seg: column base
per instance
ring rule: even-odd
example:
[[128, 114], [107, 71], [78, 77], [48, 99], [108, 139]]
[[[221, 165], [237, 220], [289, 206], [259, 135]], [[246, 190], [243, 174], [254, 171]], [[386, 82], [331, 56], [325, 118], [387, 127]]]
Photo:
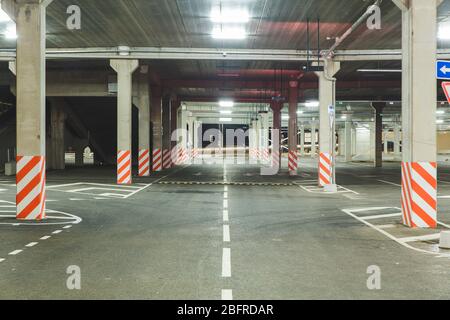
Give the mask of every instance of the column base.
[[16, 184], [17, 184], [16, 205], [16, 218], [19, 220], [41, 220], [46, 218], [45, 209], [45, 201], [46, 197], [45, 192], [46, 177], [45, 166], [45, 156], [16, 156], [17, 165]]
[[152, 169], [153, 172], [158, 172], [162, 171], [162, 150], [158, 148], [157, 148], [153, 150]]
[[402, 211], [403, 223], [407, 226], [413, 228], [437, 228], [437, 162], [402, 162]]
[[146, 177], [150, 175], [150, 154], [149, 149], [140, 149], [139, 151], [139, 155], [138, 164], [139, 168], [138, 173], [140, 177]]
[[332, 162], [331, 155], [328, 153], [320, 153], [319, 166], [319, 171], [318, 169], [319, 177], [319, 185], [322, 186], [330, 185], [332, 180], [331, 173], [332, 175]]
[[297, 176], [298, 174], [298, 155], [297, 150], [290, 150], [289, 153], [288, 159], [288, 163], [289, 175], [292, 176]]
[[129, 150], [121, 150], [123, 151], [118, 151], [117, 170], [117, 183], [120, 184], [131, 184], [132, 182], [132, 177], [131, 156], [131, 151]]

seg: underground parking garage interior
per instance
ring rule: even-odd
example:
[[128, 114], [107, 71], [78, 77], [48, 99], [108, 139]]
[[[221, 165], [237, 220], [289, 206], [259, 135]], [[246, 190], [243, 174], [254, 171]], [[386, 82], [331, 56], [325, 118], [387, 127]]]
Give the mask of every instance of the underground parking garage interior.
[[174, 301], [174, 316], [214, 317], [214, 311], [191, 302], [211, 301], [230, 306], [222, 316], [277, 315], [276, 301], [333, 300], [448, 300], [450, 291], [450, 0], [345, 0], [287, 0], [1, 0], [0, 23], [0, 300], [119, 300]]

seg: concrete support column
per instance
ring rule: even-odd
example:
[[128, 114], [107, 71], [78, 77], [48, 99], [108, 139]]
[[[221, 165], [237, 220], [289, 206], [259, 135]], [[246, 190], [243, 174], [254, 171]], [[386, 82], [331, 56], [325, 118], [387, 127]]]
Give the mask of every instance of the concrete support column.
[[352, 130], [352, 137], [351, 144], [352, 156], [356, 154], [357, 150], [357, 132], [355, 127], [353, 127]]
[[375, 156], [374, 163], [375, 167], [382, 167], [383, 145], [383, 122], [382, 115], [383, 111], [386, 106], [386, 102], [375, 102], [371, 104], [375, 111], [375, 124], [374, 122], [375, 130], [375, 142], [374, 140], [375, 146]]
[[351, 162], [352, 160], [352, 146], [353, 148], [352, 137], [353, 124], [352, 120], [353, 114], [349, 112], [347, 114], [346, 112], [346, 117], [344, 133], [345, 137], [345, 151], [344, 149], [345, 162]]
[[65, 139], [64, 135], [65, 129], [66, 114], [62, 106], [57, 104], [57, 100], [53, 100], [51, 105], [50, 126], [49, 156], [47, 156], [48, 164], [48, 168], [58, 170], [65, 170]]
[[437, 94], [435, 68], [437, 48], [436, 28], [437, 24], [437, 6], [442, 2], [439, 0], [409, 0], [411, 1], [397, 3], [402, 10], [402, 120], [403, 140], [402, 187], [403, 223], [411, 227], [433, 228], [437, 227], [437, 172], [436, 117], [436, 106]]
[[315, 120], [314, 119], [311, 123], [311, 158], [315, 158], [317, 153], [317, 134], [316, 132], [317, 128], [317, 124]]
[[202, 148], [202, 131], [203, 133], [202, 126], [202, 122], [198, 120], [195, 120], [193, 124], [193, 160], [195, 160], [198, 156]]
[[261, 123], [260, 119], [257, 119], [254, 121], [255, 125], [254, 123], [255, 134], [254, 143], [256, 158], [258, 161], [261, 160], [261, 155], [262, 157], [261, 151], [262, 153], [261, 140]]
[[305, 155], [305, 125], [302, 123], [300, 126], [300, 155], [303, 156]]
[[170, 169], [172, 166], [170, 154], [171, 150], [171, 132], [172, 134], [171, 125], [171, 102], [172, 100], [170, 94], [164, 96], [162, 103], [162, 132], [163, 130], [162, 139], [163, 160], [162, 169]]
[[288, 167], [290, 176], [296, 176], [298, 173], [298, 129], [297, 120], [298, 98], [298, 94], [299, 86], [297, 81], [289, 81], [289, 116], [288, 139], [289, 146]]
[[131, 160], [132, 142], [132, 75], [140, 63], [136, 60], [123, 60], [115, 59], [110, 61], [110, 65], [117, 73], [118, 84], [117, 103], [117, 148], [118, 152], [117, 171], [117, 184], [132, 184], [132, 164]]
[[320, 112], [319, 146], [320, 153], [319, 162], [319, 184], [322, 186], [334, 185], [335, 172], [334, 165], [335, 159], [331, 156], [334, 154], [333, 149], [333, 141], [335, 133], [330, 131], [332, 127], [334, 127], [330, 121], [329, 107], [332, 106], [335, 108], [335, 104], [336, 80], [333, 78], [340, 69], [340, 63], [325, 59], [324, 62], [324, 71], [316, 73], [319, 79], [319, 90]]
[[281, 163], [281, 111], [283, 108], [283, 102], [273, 101], [270, 106], [272, 110], [273, 114], [272, 137], [272, 154], [271, 159], [272, 167], [276, 167], [276, 166], [280, 167]]
[[269, 114], [267, 113], [260, 113], [260, 119], [259, 123], [260, 127], [260, 131], [259, 136], [260, 140], [260, 144], [261, 160], [267, 162], [269, 159]]
[[[178, 129], [178, 114], [181, 104], [180, 100], [176, 99], [173, 99], [171, 102], [171, 111], [170, 115], [171, 127], [171, 135], [172, 135], [174, 131]], [[171, 147], [172, 149], [176, 146], [178, 141], [172, 141], [171, 139]]]
[[395, 122], [394, 127], [394, 155], [395, 159], [398, 159], [401, 155], [401, 124], [397, 122]]
[[45, 210], [45, 154], [46, 150], [45, 113], [46, 98], [45, 57], [46, 25], [46, 7], [52, 0], [24, 0], [20, 1], [6, 0], [1, 2], [2, 7], [16, 23], [17, 32], [19, 36], [17, 40], [16, 71], [16, 86], [17, 98], [16, 102], [17, 122], [17, 171], [16, 180], [17, 184], [16, 211], [16, 218], [20, 220], [41, 220], [46, 217]]
[[387, 155], [389, 150], [388, 149], [388, 140], [389, 130], [385, 130], [383, 133], [383, 148], [384, 146], [383, 150], [384, 154], [386, 154]]
[[139, 75], [138, 90], [139, 95], [138, 98], [139, 120], [139, 149], [138, 164], [139, 168], [138, 172], [139, 176], [150, 176], [150, 97], [148, 75], [148, 66], [141, 66]]
[[156, 87], [151, 87], [151, 94], [150, 113], [151, 127], [152, 137], [151, 135], [152, 159], [152, 172], [157, 172], [161, 171], [163, 166], [162, 162], [163, 156], [163, 138], [162, 115], [162, 92], [160, 87], [154, 86]]

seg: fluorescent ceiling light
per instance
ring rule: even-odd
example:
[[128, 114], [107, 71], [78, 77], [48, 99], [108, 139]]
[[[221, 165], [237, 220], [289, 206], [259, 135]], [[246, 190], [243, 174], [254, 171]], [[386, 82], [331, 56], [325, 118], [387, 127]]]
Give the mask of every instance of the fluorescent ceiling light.
[[357, 69], [357, 72], [375, 73], [400, 73], [403, 71], [400, 69]]
[[438, 110], [437, 109], [436, 114], [445, 114], [445, 111], [443, 110]]
[[223, 100], [219, 101], [220, 108], [221, 107], [234, 107], [234, 102], [230, 100]]
[[438, 38], [441, 40], [450, 40], [450, 26], [440, 26], [439, 29], [438, 34]]
[[297, 114], [301, 114], [305, 113], [301, 110], [297, 111]]
[[0, 22], [7, 22], [12, 21], [12, 20], [5, 11], [3, 11], [0, 7]]
[[289, 120], [290, 119], [289, 115], [282, 115], [282, 120]]
[[319, 107], [320, 105], [319, 101], [309, 101], [305, 103], [305, 106], [309, 108]]
[[248, 23], [250, 19], [248, 11], [243, 9], [222, 9], [218, 7], [215, 7], [211, 12], [211, 13], [210, 17], [212, 22], [217, 23]]
[[222, 122], [231, 122], [232, 120], [232, 118], [219, 118], [219, 121]]
[[232, 111], [230, 110], [220, 110], [220, 114], [232, 114]]
[[342, 115], [341, 118], [342, 120], [346, 120], [347, 118], [347, 116], [346, 115]]
[[230, 40], [241, 40], [245, 39], [247, 35], [245, 29], [241, 27], [215, 27], [212, 33], [212, 37], [215, 39]]
[[440, 119], [435, 121], [437, 122], [435, 123], [439, 124], [443, 124], [444, 122], [444, 120]]
[[8, 39], [17, 39], [16, 27], [15, 24], [11, 24], [13, 25], [9, 25], [4, 33], [5, 38]]

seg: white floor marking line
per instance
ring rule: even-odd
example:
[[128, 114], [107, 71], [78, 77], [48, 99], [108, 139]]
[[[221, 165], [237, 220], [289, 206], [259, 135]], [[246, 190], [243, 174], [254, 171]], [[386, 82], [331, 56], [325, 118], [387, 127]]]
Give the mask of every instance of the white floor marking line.
[[438, 199], [450, 199], [450, 196], [437, 196]]
[[11, 252], [7, 255], [16, 255], [22, 252], [24, 250], [15, 250]]
[[62, 228], [64, 229], [68, 229], [72, 227], [72, 225], [67, 225]]
[[223, 242], [230, 242], [230, 229], [229, 225], [224, 225], [223, 228]]
[[222, 265], [222, 277], [231, 277], [231, 249], [229, 248], [223, 248]]
[[[405, 247], [418, 252], [434, 255], [439, 255], [442, 253], [433, 252], [417, 248], [414, 247], [405, 242], [400, 241], [399, 238], [395, 237], [389, 233], [380, 228], [380, 227], [373, 224], [362, 219], [354, 214], [352, 214], [356, 212], [371, 211], [375, 210], [390, 209], [385, 207], [383, 208], [365, 208], [353, 210], [349, 209], [342, 209], [343, 212], [364, 224], [377, 231], [394, 241]], [[399, 207], [394, 209], [399, 209], [400, 211]]]
[[0, 263], [4, 261], [6, 260], [4, 258], [0, 258]]
[[399, 184], [384, 180], [380, 180], [378, 179], [377, 181], [387, 184], [399, 187], [401, 187], [401, 185]]
[[224, 186], [224, 192], [228, 192], [228, 186]]
[[393, 224], [386, 224], [384, 225], [377, 225], [378, 228], [383, 229], [395, 228], [397, 226]]
[[223, 207], [224, 209], [228, 209], [228, 201], [229, 200], [225, 199], [223, 201]]
[[223, 210], [223, 220], [224, 222], [228, 222], [229, 221], [229, 217], [228, 210]]
[[423, 241], [438, 240], [440, 239], [440, 234], [438, 233], [434, 234], [420, 236], [416, 236], [410, 237], [399, 238], [399, 242], [400, 241], [404, 243], [411, 242]]
[[231, 289], [223, 289], [222, 292], [222, 300], [225, 301], [229, 301], [233, 300], [233, 296], [232, 291]]
[[57, 231], [53, 231], [52, 234], [58, 234], [62, 232], [62, 230], [55, 230]]
[[224, 199], [227, 199], [228, 197], [228, 192], [224, 192]]
[[44, 236], [39, 239], [41, 240], [46, 240], [52, 237], [50, 236]]
[[361, 219], [366, 220], [373, 220], [386, 218], [395, 217], [401, 217], [402, 215], [402, 213], [394, 213], [392, 214], [382, 214], [378, 215], [366, 216], [361, 217]]
[[38, 244], [38, 242], [32, 242], [28, 244], [27, 243], [26, 247], [30, 247], [29, 248], [34, 246]]

